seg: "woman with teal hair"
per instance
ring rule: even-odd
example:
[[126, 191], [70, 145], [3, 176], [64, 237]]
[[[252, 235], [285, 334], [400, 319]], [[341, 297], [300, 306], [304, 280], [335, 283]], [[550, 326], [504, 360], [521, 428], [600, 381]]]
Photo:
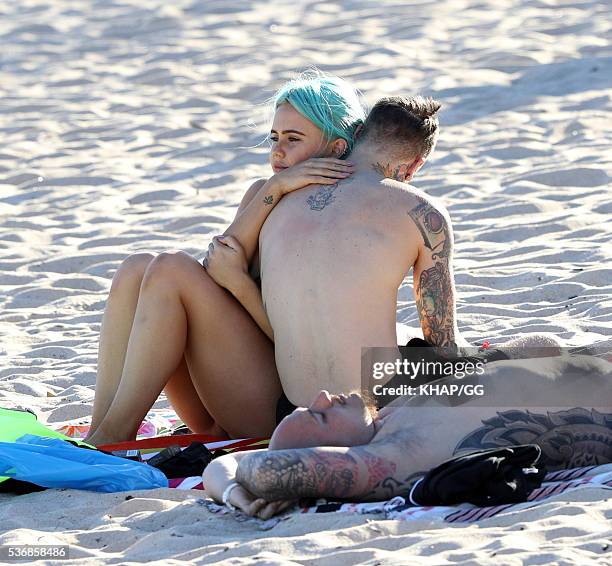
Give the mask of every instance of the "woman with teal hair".
[[269, 436], [283, 414], [279, 404], [284, 398], [274, 359], [274, 336], [263, 305], [259, 282], [258, 238], [262, 226], [270, 212], [285, 195], [312, 184], [331, 185], [351, 175], [352, 165], [346, 160], [365, 115], [355, 88], [342, 79], [316, 72], [304, 74], [284, 85], [273, 99], [274, 114], [269, 137], [271, 145], [269, 157], [273, 176], [257, 181], [246, 191], [233, 221], [223, 235], [213, 238], [202, 264], [186, 253], [134, 254], [124, 260], [114, 276], [102, 322], [92, 423], [87, 441], [99, 445], [134, 439], [144, 417], [163, 390], [180, 418], [194, 432], [219, 436], [241, 437]]
[[321, 130], [324, 139], [331, 140], [342, 139], [346, 141], [346, 153], [351, 153], [354, 143], [356, 130], [366, 117], [359, 100], [358, 94], [351, 85], [339, 77], [319, 75], [311, 75], [305, 74], [287, 83], [277, 92], [274, 98], [274, 106], [275, 110], [282, 104], [287, 103]]

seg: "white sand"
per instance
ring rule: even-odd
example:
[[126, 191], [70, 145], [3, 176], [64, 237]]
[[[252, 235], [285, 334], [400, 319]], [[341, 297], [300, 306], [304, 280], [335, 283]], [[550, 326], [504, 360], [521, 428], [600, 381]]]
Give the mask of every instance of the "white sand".
[[[0, 406], [27, 405], [50, 425], [91, 414], [100, 319], [114, 270], [129, 252], [183, 249], [201, 258], [211, 236], [229, 224], [242, 193], [253, 179], [268, 175], [265, 143], [254, 149], [264, 136], [262, 103], [293, 71], [314, 64], [355, 82], [371, 105], [381, 95], [418, 92], [437, 96], [444, 104], [442, 136], [434, 157], [414, 185], [444, 199], [455, 225], [459, 324], [468, 339], [498, 342], [529, 332], [551, 332], [572, 345], [587, 345], [612, 335], [610, 247], [610, 92], [612, 65], [605, 38], [610, 16], [605, 4], [593, 1], [381, 2], [207, 2], [23, 0], [0, 4], [0, 354]], [[1, 500], [0, 542], [71, 543], [74, 563], [110, 561], [208, 562], [233, 558], [238, 565], [257, 555], [262, 563], [343, 564], [578, 564], [603, 563], [602, 545], [612, 545], [610, 493], [598, 489], [557, 497], [536, 509], [471, 525], [441, 528], [419, 523], [375, 522], [360, 516], [292, 516], [268, 532], [209, 513], [193, 502], [200, 494], [170, 490], [110, 495], [58, 490]], [[398, 320], [414, 328], [419, 325], [408, 283], [400, 290]]]

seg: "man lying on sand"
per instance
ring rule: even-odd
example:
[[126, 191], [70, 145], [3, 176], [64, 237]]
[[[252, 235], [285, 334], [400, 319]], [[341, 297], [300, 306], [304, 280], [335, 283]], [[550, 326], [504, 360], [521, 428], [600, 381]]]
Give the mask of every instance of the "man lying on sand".
[[[308, 408], [297, 408], [279, 424], [271, 438], [269, 449], [225, 455], [213, 461], [204, 471], [203, 478], [206, 493], [219, 502], [226, 501], [250, 515], [268, 518], [303, 497], [364, 501], [386, 500], [398, 495], [407, 496], [410, 488], [425, 472], [452, 457], [480, 450], [529, 443], [538, 444], [542, 450], [541, 461], [549, 471], [580, 466], [604, 464], [612, 461], [612, 415], [610, 373], [595, 376], [590, 367], [584, 371], [552, 379], [526, 371], [518, 372], [509, 379], [507, 373], [482, 379], [483, 386], [490, 392], [489, 399], [507, 399], [510, 391], [517, 391], [519, 406], [481, 406], [483, 402], [475, 397], [456, 407], [443, 406], [429, 398], [422, 406], [386, 407], [378, 412], [358, 394], [334, 395], [322, 390]], [[581, 402], [598, 399], [603, 391], [607, 396], [602, 408], [594, 409], [590, 403], [568, 409], [554, 409], [575, 400]], [[555, 404], [547, 409], [529, 403], [547, 399]]]

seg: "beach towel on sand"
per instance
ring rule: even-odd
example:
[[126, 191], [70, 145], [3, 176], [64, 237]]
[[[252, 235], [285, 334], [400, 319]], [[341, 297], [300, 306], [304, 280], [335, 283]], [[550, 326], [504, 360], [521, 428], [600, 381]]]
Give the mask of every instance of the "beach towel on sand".
[[[402, 497], [396, 497], [387, 501], [367, 503], [344, 503], [320, 500], [313, 505], [305, 507], [296, 507], [291, 513], [354, 513], [371, 515], [374, 519], [409, 521], [417, 520], [435, 523], [472, 523], [500, 515], [501, 516], [544, 504], [550, 498], [561, 493], [579, 491], [592, 488], [609, 489], [612, 495], [612, 464], [577, 468], [548, 473], [545, 477], [541, 487], [533, 491], [526, 502], [502, 505], [481, 507], [467, 503], [453, 506], [415, 506]], [[223, 505], [219, 505], [208, 499], [198, 499], [197, 503], [207, 508], [210, 512], [218, 514], [235, 514]], [[196, 485], [197, 478], [186, 478], [178, 487], [182, 489], [202, 489], [201, 482]], [[267, 521], [261, 521], [260, 528], [265, 531], [273, 527], [285, 517], [275, 517]]]
[[[387, 501], [367, 503], [345, 503], [326, 500], [322, 499], [294, 509], [291, 513], [328, 513], [332, 512], [370, 514], [375, 518], [407, 521], [424, 519], [436, 522], [455, 523], [469, 523], [539, 505], [557, 494], [596, 487], [612, 490], [612, 464], [584, 467], [546, 473], [540, 486], [532, 491], [525, 502], [499, 505], [479, 506], [467, 503], [457, 505], [431, 506], [414, 505], [407, 498], [397, 497]], [[225, 440], [220, 441], [198, 435], [154, 438], [104, 447], [114, 449], [138, 449], [142, 454], [143, 460], [150, 459], [166, 447], [176, 443], [186, 447], [199, 437], [214, 454], [220, 450], [226, 452], [257, 449], [267, 447], [268, 440], [260, 439]], [[170, 488], [186, 490], [204, 490], [200, 475], [184, 478], [170, 479], [168, 483]], [[235, 512], [208, 499], [198, 499], [197, 503], [218, 514], [230, 514]], [[264, 530], [274, 527], [280, 519], [276, 517], [267, 521], [262, 521], [260, 527]]]
[[[45, 426], [38, 421], [36, 416], [32, 411], [23, 409], [12, 409], [0, 408], [0, 442], [14, 442], [25, 434], [29, 434], [41, 437], [56, 438], [67, 440], [79, 444], [85, 444], [78, 440], [75, 440], [59, 432], [53, 430]], [[8, 482], [12, 487], [16, 487], [14, 480], [10, 480], [6, 477], [0, 477], [0, 487]]]

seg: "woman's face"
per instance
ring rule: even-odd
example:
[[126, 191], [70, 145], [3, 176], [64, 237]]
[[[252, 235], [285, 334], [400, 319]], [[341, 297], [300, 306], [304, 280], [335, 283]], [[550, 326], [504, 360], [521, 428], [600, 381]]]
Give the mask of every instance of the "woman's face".
[[274, 174], [312, 157], [328, 157], [332, 155], [334, 142], [328, 142], [324, 139], [323, 132], [309, 120], [296, 111], [289, 103], [283, 103], [276, 110], [271, 130], [270, 137], [271, 142], [270, 161]]

